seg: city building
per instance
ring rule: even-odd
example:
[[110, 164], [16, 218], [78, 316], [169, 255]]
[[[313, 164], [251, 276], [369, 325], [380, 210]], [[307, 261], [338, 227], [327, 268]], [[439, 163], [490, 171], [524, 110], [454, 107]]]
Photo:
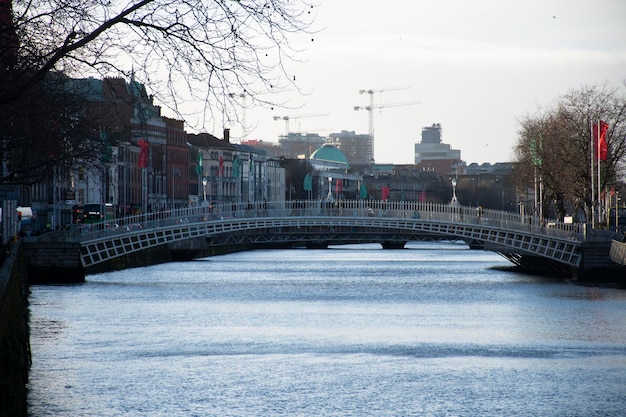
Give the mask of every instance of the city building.
[[197, 181], [194, 182], [195, 187], [191, 186], [190, 179], [196, 177], [194, 167], [190, 165], [190, 160], [189, 155], [192, 148], [187, 140], [187, 133], [185, 130], [184, 121], [163, 117], [166, 125], [167, 149], [167, 188], [172, 207], [183, 207], [188, 205], [190, 199], [189, 196], [197, 193]]
[[230, 143], [228, 129], [224, 129], [224, 138], [220, 139], [208, 134], [188, 135], [183, 121], [162, 116], [160, 107], [155, 105], [145, 86], [132, 79], [128, 81], [121, 78], [102, 79], [72, 79], [69, 86], [85, 100], [86, 113], [99, 129], [98, 135], [104, 145], [105, 153], [92, 161], [75, 160], [72, 166], [55, 166], [54, 173], [38, 183], [21, 187], [20, 204], [29, 207], [38, 215], [32, 230], [42, 230], [49, 225], [56, 227], [81, 221], [77, 213], [84, 213], [87, 206], [93, 211], [94, 220], [183, 207], [201, 203], [205, 196], [208, 201], [233, 203], [253, 201], [285, 202], [285, 172], [279, 162], [268, 157], [264, 151], [251, 146]]
[[204, 205], [227, 203], [225, 202], [237, 202], [241, 197], [241, 193], [236, 180], [233, 169], [234, 156], [236, 155], [236, 147], [229, 142], [228, 131], [224, 130], [224, 139], [220, 139], [210, 134], [205, 132], [198, 134], [187, 134], [187, 143], [198, 149], [198, 174], [202, 188], [198, 194], [202, 197], [201, 199]]
[[310, 183], [308, 188], [311, 193], [311, 198], [331, 200], [340, 199], [353, 199], [358, 198], [359, 187], [362, 179], [361, 175], [350, 172], [350, 164], [347, 157], [338, 149], [331, 145], [325, 144], [313, 152], [310, 156], [309, 160], [311, 171]]
[[42, 229], [46, 225], [58, 226], [76, 221], [75, 211], [87, 205], [96, 206], [99, 217], [122, 216], [204, 204], [244, 204], [263, 201], [274, 207], [282, 206], [286, 199], [301, 198], [328, 200], [361, 198], [437, 202], [450, 201], [451, 179], [455, 180], [458, 199], [463, 204], [510, 210], [522, 204], [529, 205], [528, 199], [517, 196], [510, 181], [513, 163], [464, 165], [459, 151], [442, 142], [441, 125], [437, 124], [423, 128], [421, 142], [415, 145], [415, 165], [375, 164], [368, 150], [369, 136], [343, 130], [326, 138], [316, 134], [288, 133], [276, 144], [257, 140], [231, 144], [229, 129], [224, 129], [222, 139], [208, 133], [190, 134], [186, 132], [184, 121], [162, 116], [160, 107], [155, 105], [145, 86], [132, 79], [108, 78], [101, 80], [90, 78], [72, 80], [72, 84], [84, 97], [88, 114], [100, 128], [97, 132], [106, 152], [94, 161], [74, 161], [73, 166], [55, 167], [54, 172], [41, 182], [21, 188], [20, 205], [32, 207], [32, 212], [38, 214], [34, 229]]
[[265, 201], [275, 206], [283, 204], [285, 199], [285, 171], [278, 161], [267, 157], [263, 150], [244, 144], [231, 144], [229, 129], [224, 129], [224, 138], [220, 139], [207, 133], [187, 134], [187, 142], [198, 150], [198, 175], [201, 186], [201, 204], [207, 205], [222, 204], [236, 204]]
[[[159, 154], [165, 154], [165, 125], [160, 116], [160, 108], [153, 105], [143, 86], [133, 81], [128, 83], [120, 78], [103, 78], [70, 79], [66, 84], [67, 89], [83, 98], [86, 115], [99, 129], [98, 133], [106, 151], [100, 157], [90, 161], [74, 160], [72, 166], [56, 166], [53, 175], [28, 188], [28, 196], [21, 197], [38, 212], [34, 229], [39, 230], [47, 226], [56, 227], [81, 220], [77, 216], [86, 206], [97, 207], [93, 210], [95, 218], [110, 215], [130, 214], [141, 211], [144, 192], [148, 189], [142, 185], [141, 152], [137, 142], [144, 132], [146, 138], [160, 148]], [[163, 160], [155, 155], [151, 179], [156, 183], [164, 183], [165, 165], [159, 163]], [[153, 193], [152, 198], [157, 201]]]
[[414, 163], [421, 169], [427, 171], [434, 171], [439, 175], [461, 175], [464, 171], [464, 163], [461, 159], [461, 151], [452, 149], [450, 145], [442, 142], [442, 129], [440, 124], [436, 123], [431, 126], [422, 128], [421, 138], [421, 142], [415, 144], [415, 156]]
[[277, 155], [288, 159], [306, 159], [317, 149], [326, 143], [327, 139], [324, 137], [316, 133], [301, 133], [290, 132], [287, 134], [279, 136]]
[[327, 143], [339, 149], [348, 159], [352, 165], [371, 165], [374, 161], [371, 146], [369, 134], [357, 134], [353, 131], [342, 130], [340, 133], [333, 133], [328, 136]]
[[433, 171], [425, 171], [413, 164], [401, 165], [376, 164], [373, 169], [373, 174], [366, 178], [366, 184], [369, 190], [370, 198], [375, 199], [381, 199], [383, 195], [383, 189], [386, 189], [385, 193], [388, 200], [397, 201], [440, 202], [447, 200], [449, 194], [447, 187], [447, 183]]
[[466, 166], [466, 174], [469, 175], [492, 174], [497, 175], [512, 175], [514, 163], [497, 163], [493, 164], [487, 163], [479, 164], [474, 162]]

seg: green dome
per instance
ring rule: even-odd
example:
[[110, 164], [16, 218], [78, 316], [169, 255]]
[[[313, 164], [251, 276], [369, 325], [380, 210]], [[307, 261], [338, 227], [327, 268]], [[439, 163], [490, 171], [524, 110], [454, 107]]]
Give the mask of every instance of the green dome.
[[323, 145], [323, 146], [314, 151], [310, 156], [310, 160], [315, 160], [319, 162], [330, 162], [332, 163], [349, 165], [347, 157], [338, 149], [330, 145]]

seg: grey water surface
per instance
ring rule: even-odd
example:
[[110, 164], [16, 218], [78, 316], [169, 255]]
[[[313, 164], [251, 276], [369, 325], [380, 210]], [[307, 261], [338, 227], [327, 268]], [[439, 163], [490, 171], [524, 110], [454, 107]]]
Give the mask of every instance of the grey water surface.
[[85, 284], [66, 286], [33, 286], [30, 299], [32, 360], [29, 387], [29, 411], [32, 416], [535, 416], [626, 416], [626, 290], [584, 286], [500, 270], [510, 263], [495, 254], [448, 243], [413, 243], [403, 250], [383, 250], [377, 245], [353, 245], [320, 250], [260, 250], [88, 276]]

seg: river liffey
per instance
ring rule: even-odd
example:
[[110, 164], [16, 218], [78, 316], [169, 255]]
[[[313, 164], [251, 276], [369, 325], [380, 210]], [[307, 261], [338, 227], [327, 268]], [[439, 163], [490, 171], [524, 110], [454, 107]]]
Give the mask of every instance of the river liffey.
[[69, 286], [33, 286], [30, 299], [32, 360], [29, 387], [29, 412], [32, 417], [57, 416], [598, 416], [626, 416], [626, 290], [584, 286], [501, 270], [508, 262], [494, 253], [470, 250], [458, 244], [415, 243], [402, 250], [383, 250], [377, 245], [335, 247], [325, 250], [260, 250], [88, 276], [85, 284]]

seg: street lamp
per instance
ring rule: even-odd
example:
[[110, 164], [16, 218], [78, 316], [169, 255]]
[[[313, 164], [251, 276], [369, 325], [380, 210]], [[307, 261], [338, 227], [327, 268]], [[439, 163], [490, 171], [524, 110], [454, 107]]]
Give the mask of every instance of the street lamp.
[[457, 199], [456, 192], [457, 179], [452, 179], [451, 181], [453, 189], [453, 194], [452, 199], [450, 203], [450, 205], [457, 205], [459, 204]]
[[327, 198], [329, 201], [332, 200], [332, 189], [331, 191], [332, 178], [330, 175], [328, 178], [328, 194]]
[[206, 188], [207, 182], [208, 182], [206, 177], [203, 177], [202, 180], [203, 190], [204, 200], [203, 205], [205, 206], [207, 205], [206, 194]]

